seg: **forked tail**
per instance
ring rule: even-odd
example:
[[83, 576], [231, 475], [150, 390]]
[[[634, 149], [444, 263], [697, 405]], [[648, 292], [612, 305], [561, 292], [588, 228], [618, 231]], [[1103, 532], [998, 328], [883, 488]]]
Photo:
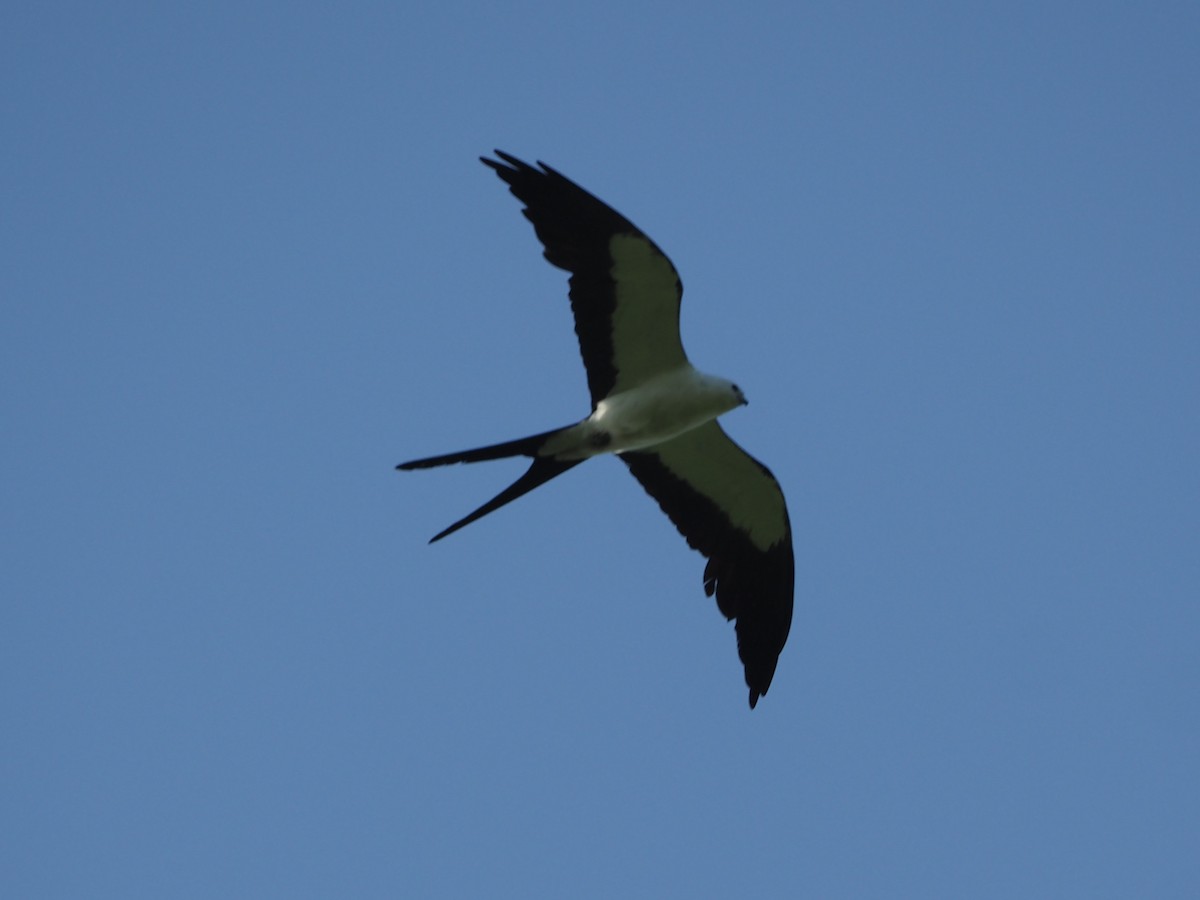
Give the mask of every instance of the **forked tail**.
[[566, 429], [554, 430], [525, 438], [454, 453], [410, 461], [396, 466], [400, 470], [410, 470], [462, 463], [470, 463], [519, 456], [534, 457], [531, 466], [516, 482], [465, 517], [457, 521], [433, 537], [429, 543], [433, 543], [507, 504], [582, 462], [582, 459], [562, 460], [536, 455], [548, 439]]

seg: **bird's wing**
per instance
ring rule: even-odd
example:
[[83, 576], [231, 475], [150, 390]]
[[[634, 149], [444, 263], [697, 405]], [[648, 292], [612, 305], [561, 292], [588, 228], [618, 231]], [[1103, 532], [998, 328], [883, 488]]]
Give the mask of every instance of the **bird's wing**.
[[497, 150], [499, 160], [480, 158], [508, 184], [511, 192], [525, 205], [524, 214], [532, 223], [549, 262], [571, 273], [569, 293], [593, 406], [609, 395], [633, 388], [650, 378], [687, 362], [678, 331], [682, 285], [673, 264], [643, 232], [606, 204], [542, 162], [535, 167]]
[[767, 692], [790, 628], [793, 606], [794, 566], [790, 527], [783, 493], [771, 472], [739, 447], [714, 421], [646, 450], [621, 454], [622, 459], [692, 547], [709, 559], [703, 576], [706, 595], [715, 595], [719, 609], [729, 619], [735, 619], [739, 654], [744, 666], [751, 707]]

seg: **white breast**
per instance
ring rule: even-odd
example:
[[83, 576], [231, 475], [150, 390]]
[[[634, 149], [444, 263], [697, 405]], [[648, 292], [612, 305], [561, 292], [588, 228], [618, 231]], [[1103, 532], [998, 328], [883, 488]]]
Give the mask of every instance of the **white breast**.
[[594, 435], [608, 435], [607, 445], [596, 448], [600, 452], [621, 452], [640, 449], [660, 443], [701, 425], [738, 406], [736, 390], [731, 382], [699, 372], [687, 364], [646, 381], [634, 388], [605, 398], [583, 424]]

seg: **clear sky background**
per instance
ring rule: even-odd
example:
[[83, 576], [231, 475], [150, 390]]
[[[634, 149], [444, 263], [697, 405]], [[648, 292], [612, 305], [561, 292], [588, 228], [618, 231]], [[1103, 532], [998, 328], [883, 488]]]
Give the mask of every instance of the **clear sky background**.
[[[619, 3], [9, 3], [0, 17], [0, 270], [1, 548], [0, 585], [0, 893], [11, 898], [444, 897], [1184, 898], [1200, 896], [1200, 16], [1195, 3]], [[548, 266], [518, 204], [476, 157], [496, 147], [556, 166], [645, 228], [682, 271], [684, 344], [699, 367], [737, 379], [752, 403], [725, 418], [727, 430], [775, 471], [789, 498], [797, 555], [796, 620], [770, 693], [750, 712], [731, 628], [701, 591], [702, 564], [617, 460], [597, 460], [432, 548], [426, 539], [517, 477], [520, 461], [399, 474], [396, 462], [547, 430], [588, 412], [562, 272]]]

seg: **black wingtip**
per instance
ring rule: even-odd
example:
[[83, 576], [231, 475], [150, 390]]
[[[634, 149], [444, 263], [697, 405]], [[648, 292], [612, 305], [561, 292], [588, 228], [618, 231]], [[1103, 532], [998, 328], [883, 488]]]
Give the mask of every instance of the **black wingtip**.
[[499, 160], [481, 156], [480, 161], [484, 164], [498, 171], [502, 169], [505, 164], [515, 170], [526, 168], [530, 168], [527, 163], [512, 155], [498, 149], [492, 151]]
[[498, 149], [492, 151], [499, 160], [482, 156], [478, 158], [482, 163], [496, 171], [503, 178], [511, 184], [510, 177], [515, 173], [531, 173], [542, 176], [550, 175], [562, 178], [561, 174], [541, 160], [537, 160], [534, 166], [515, 156]]
[[755, 690], [751, 689], [749, 693], [749, 705], [752, 710], [756, 707], [757, 702], [760, 696], [763, 696]]

